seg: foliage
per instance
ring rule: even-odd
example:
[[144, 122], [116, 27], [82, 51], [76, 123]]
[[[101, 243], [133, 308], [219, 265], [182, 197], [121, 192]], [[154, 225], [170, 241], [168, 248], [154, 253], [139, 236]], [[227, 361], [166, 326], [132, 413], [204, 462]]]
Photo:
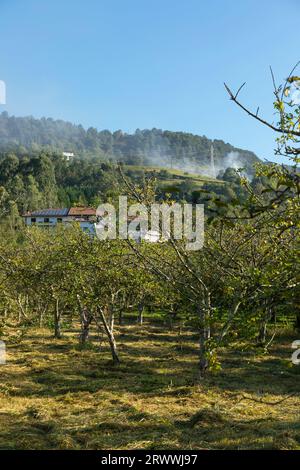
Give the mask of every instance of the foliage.
[[[4, 112], [0, 116], [0, 139], [2, 150], [16, 152], [31, 153], [43, 150], [60, 152], [65, 151], [75, 152], [77, 156], [87, 159], [95, 157], [107, 160], [111, 159], [133, 165], [145, 165], [187, 168], [191, 171], [205, 165], [210, 165], [210, 148], [212, 141], [206, 137], [180, 132], [163, 131], [159, 129], [143, 130], [137, 129], [134, 134], [128, 134], [119, 130], [113, 133], [107, 130], [98, 131], [92, 127], [86, 130], [80, 125], [76, 126], [68, 122], [43, 118], [39, 120], [31, 117], [13, 117]], [[249, 151], [236, 148], [220, 140], [214, 140], [216, 164], [222, 168], [225, 156], [231, 152], [238, 152], [241, 160], [250, 171], [253, 163], [258, 161], [256, 155]]]

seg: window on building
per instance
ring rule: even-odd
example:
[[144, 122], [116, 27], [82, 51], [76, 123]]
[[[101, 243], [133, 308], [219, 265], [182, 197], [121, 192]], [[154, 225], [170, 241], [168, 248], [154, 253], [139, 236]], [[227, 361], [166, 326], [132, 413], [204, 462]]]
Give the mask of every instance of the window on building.
[[62, 218], [57, 218], [57, 223], [62, 223]]
[[31, 218], [31, 223], [33, 223], [31, 224], [36, 223], [36, 218]]
[[49, 218], [44, 218], [44, 223], [49, 223]]

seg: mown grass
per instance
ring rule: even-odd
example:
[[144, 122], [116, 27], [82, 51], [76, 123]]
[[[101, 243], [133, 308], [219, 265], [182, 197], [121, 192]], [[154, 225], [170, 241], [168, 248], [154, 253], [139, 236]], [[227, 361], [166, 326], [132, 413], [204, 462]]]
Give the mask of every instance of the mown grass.
[[[168, 167], [150, 166], [124, 165], [126, 169], [131, 170], [138, 172], [153, 172], [157, 174], [159, 180], [159, 175], [161, 171], [167, 171], [171, 178], [167, 180], [169, 182], [181, 182], [185, 180], [190, 180], [196, 183], [203, 183], [212, 182], [220, 184], [224, 184], [224, 182], [215, 178], [205, 175], [208, 169], [207, 166], [199, 166], [199, 173], [194, 173]], [[165, 178], [160, 181], [166, 181]], [[203, 174], [200, 173], [203, 172]]]
[[[117, 328], [117, 337], [122, 363], [118, 366], [112, 365], [104, 337], [100, 349], [95, 337], [85, 349], [79, 349], [77, 330], [66, 332], [62, 340], [52, 339], [48, 330], [30, 329], [20, 344], [8, 344], [8, 363], [0, 368], [0, 449], [300, 449], [300, 367], [291, 365], [290, 359], [291, 353], [290, 346], [293, 336], [282, 336], [270, 349], [268, 355], [255, 348], [242, 350], [242, 346], [221, 352], [223, 369], [200, 383], [195, 380], [197, 373], [197, 337], [186, 331], [180, 341], [177, 330], [170, 331], [164, 325], [128, 325]], [[272, 405], [258, 402], [277, 402], [283, 398], [283, 403]]]

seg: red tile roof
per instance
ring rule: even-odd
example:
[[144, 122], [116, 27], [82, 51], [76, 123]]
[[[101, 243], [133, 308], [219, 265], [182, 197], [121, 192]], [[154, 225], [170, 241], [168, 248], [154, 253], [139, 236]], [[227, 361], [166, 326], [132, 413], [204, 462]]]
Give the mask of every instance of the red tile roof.
[[90, 207], [83, 207], [79, 206], [81, 207], [73, 207], [69, 209], [68, 216], [95, 216], [96, 214], [96, 209], [94, 209]]

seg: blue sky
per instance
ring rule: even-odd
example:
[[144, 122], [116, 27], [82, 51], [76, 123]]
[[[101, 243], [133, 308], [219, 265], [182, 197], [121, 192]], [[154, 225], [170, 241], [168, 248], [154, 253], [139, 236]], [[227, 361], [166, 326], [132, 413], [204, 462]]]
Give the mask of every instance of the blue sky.
[[191, 132], [213, 138], [220, 138], [237, 146], [255, 151], [260, 157], [273, 159], [274, 134], [246, 116], [229, 101], [223, 87], [224, 80], [235, 89], [246, 80], [247, 84], [241, 95], [245, 103], [255, 109], [259, 104], [262, 115], [272, 120], [272, 86], [269, 69], [271, 64], [279, 81], [286, 77], [293, 65], [300, 59], [299, 34], [300, 0], [169, 0], [0, 0], [0, 79], [5, 80], [7, 87], [7, 105], [0, 108], [18, 116], [30, 115], [60, 118], [89, 127], [132, 132], [137, 128], [157, 128]]

